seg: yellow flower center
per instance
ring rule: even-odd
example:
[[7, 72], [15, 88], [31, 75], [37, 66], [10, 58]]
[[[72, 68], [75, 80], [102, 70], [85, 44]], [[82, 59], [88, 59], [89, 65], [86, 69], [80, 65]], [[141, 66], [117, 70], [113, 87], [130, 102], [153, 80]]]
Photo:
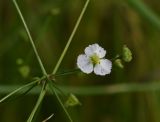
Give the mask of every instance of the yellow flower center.
[[97, 57], [97, 54], [95, 54], [90, 57], [90, 61], [95, 65], [100, 63], [100, 59], [98, 55]]

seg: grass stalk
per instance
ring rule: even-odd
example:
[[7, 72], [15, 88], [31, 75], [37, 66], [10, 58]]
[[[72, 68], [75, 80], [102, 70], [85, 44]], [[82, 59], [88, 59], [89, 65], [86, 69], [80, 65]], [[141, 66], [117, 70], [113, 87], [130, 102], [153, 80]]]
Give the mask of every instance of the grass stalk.
[[58, 94], [58, 90], [57, 92], [56, 90], [53, 86], [52, 88], [52, 82], [50, 80], [48, 86], [51, 93], [52, 95], [53, 93], [56, 97], [60, 105], [68, 118], [69, 121], [72, 122], [73, 122], [73, 121], [70, 115], [63, 104], [63, 103], [60, 98]]
[[54, 92], [57, 99], [63, 109], [67, 116], [70, 121], [70, 122], [74, 122], [73, 121], [70, 115], [66, 109], [59, 96], [55, 90], [54, 88]]
[[[26, 31], [28, 36], [33, 49], [35, 54], [38, 61], [43, 74], [43, 75], [47, 76], [47, 73], [45, 69], [38, 53], [35, 45], [29, 30], [29, 28], [28, 28], [23, 16], [17, 3], [16, 0], [13, 0], [13, 2], [21, 19]], [[27, 121], [28, 122], [32, 122], [33, 119], [35, 114], [39, 107], [44, 97], [46, 92], [45, 88], [46, 84], [46, 81], [43, 85], [42, 89], [36, 104], [29, 117]]]
[[28, 122], [32, 122], [37, 110], [38, 110], [39, 107], [44, 97], [46, 92], [45, 87], [46, 83], [44, 83], [42, 87], [41, 92], [38, 99], [36, 104], [33, 109], [27, 121]]
[[127, 0], [129, 5], [133, 7], [140, 15], [150, 22], [153, 26], [159, 30], [160, 30], [160, 19], [156, 13], [155, 15], [155, 11], [154, 13], [142, 0]]
[[73, 30], [70, 36], [64, 49], [55, 67], [52, 73], [53, 74], [55, 74], [57, 71], [66, 53], [70, 45], [77, 30], [80, 23], [85, 12], [90, 0], [86, 0], [86, 2], [79, 16], [79, 18], [78, 18]]
[[42, 62], [38, 53], [35, 45], [29, 30], [29, 28], [28, 28], [23, 16], [17, 3], [16, 0], [13, 0], [13, 2], [21, 19], [26, 31], [28, 36], [33, 49], [35, 54], [40, 66], [43, 73], [43, 75], [47, 75], [47, 74]]
[[[54, 75], [55, 75], [64, 57], [66, 53], [69, 48], [70, 45], [77, 30], [80, 23], [85, 12], [90, 0], [86, 0], [86, 1], [82, 10], [79, 16], [72, 32], [63, 51], [54, 69], [52, 73]], [[56, 90], [52, 87], [51, 81], [49, 79], [49, 87], [53, 93], [54, 93], [60, 104], [67, 116], [70, 121], [70, 122], [74, 122], [73, 121], [70, 116], [68, 112], [64, 106], [63, 103], [58, 95]]]
[[[80, 23], [85, 11], [86, 11], [86, 9], [90, 0], [86, 0], [86, 2], [84, 6], [76, 23], [70, 37], [69, 38], [65, 47], [55, 67], [53, 71], [53, 74], [56, 74], [57, 71], [67, 51], [70, 45], [75, 34]], [[13, 0], [13, 2], [17, 10], [22, 21], [28, 36], [31, 43], [32, 47], [34, 51], [40, 66], [43, 73], [43, 75], [47, 76], [46, 70], [45, 69], [40, 58], [36, 48], [33, 40], [29, 30], [27, 26], [23, 16], [16, 1], [17, 0]], [[45, 88], [46, 84], [46, 81], [43, 85], [42, 89], [36, 104], [27, 121], [28, 122], [32, 122], [33, 119], [36, 112], [44, 97], [46, 92]], [[73, 122], [69, 114], [63, 104], [54, 87], [53, 87], [51, 83], [52, 81], [49, 80], [49, 86], [51, 90], [55, 95], [57, 99], [62, 107], [67, 116], [70, 121], [71, 122]]]
[[24, 89], [37, 83], [39, 81], [37, 80], [35, 81], [34, 81], [23, 86], [22, 86], [15, 90], [10, 93], [1, 99], [0, 98], [0, 103], [4, 102], [6, 100], [12, 96], [13, 95], [17, 93], [23, 89]]
[[[72, 86], [56, 86], [63, 91], [62, 92], [66, 93], [64, 94], [72, 93], [76, 95], [83, 96], [94, 96], [101, 95], [118, 94], [130, 93], [143, 92], [152, 92], [156, 91], [159, 92], [160, 90], [160, 81], [150, 81], [147, 83], [123, 83], [110, 85], [96, 86], [76, 86], [78, 87]], [[4, 94], [9, 93], [18, 87], [20, 87], [20, 85], [15, 85], [11, 86], [7, 85], [0, 85], [0, 94]], [[27, 94], [30, 95], [35, 95], [39, 93], [41, 89], [39, 88], [41, 87], [37, 87], [32, 90], [32, 91]], [[58, 94], [63, 94], [57, 89], [55, 89]], [[15, 92], [15, 94], [20, 94], [20, 92]], [[50, 94], [53, 94], [52, 91], [49, 91]]]

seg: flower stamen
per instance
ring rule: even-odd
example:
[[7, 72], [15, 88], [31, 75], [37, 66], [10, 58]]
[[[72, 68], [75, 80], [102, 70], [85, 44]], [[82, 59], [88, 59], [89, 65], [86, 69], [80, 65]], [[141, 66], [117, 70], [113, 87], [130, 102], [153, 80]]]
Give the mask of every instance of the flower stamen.
[[91, 63], [95, 65], [100, 63], [100, 59], [98, 55], [97, 54], [93, 54], [90, 58]]

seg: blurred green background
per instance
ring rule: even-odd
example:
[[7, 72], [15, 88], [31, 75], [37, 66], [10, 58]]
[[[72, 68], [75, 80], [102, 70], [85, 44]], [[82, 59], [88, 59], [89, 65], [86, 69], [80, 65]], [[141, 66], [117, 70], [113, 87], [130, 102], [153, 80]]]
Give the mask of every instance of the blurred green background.
[[[159, 56], [160, 48], [160, 0], [91, 0], [85, 14], [68, 51], [60, 67], [59, 72], [75, 69], [76, 65], [77, 56], [82, 53], [89, 44], [97, 43], [107, 50], [107, 54], [106, 58], [111, 59], [117, 54], [121, 53], [123, 45], [126, 44], [133, 52], [133, 61], [125, 64], [125, 68], [123, 69], [113, 66], [111, 74], [104, 77], [93, 75], [95, 74], [86, 75], [82, 73], [76, 73], [72, 75], [57, 77], [57, 84], [67, 87], [78, 88], [82, 86], [89, 87], [94, 85], [95, 91], [92, 89], [76, 91], [77, 96], [83, 105], [68, 109], [72, 117], [75, 122], [160, 122], [160, 97], [158, 88], [155, 91], [154, 87], [160, 86], [160, 54]], [[51, 73], [71, 33], [77, 19], [86, 0], [23, 0], [17, 0], [32, 35], [41, 58], [48, 72]], [[7, 92], [11, 91], [19, 86], [27, 83], [33, 81], [33, 77], [42, 76], [41, 71], [22, 23], [14, 6], [12, 0], [0, 0], [0, 97], [3, 97]], [[25, 122], [35, 104], [39, 94], [33, 94], [29, 94], [19, 99], [0, 104], [0, 122]], [[55, 114], [48, 122], [67, 122], [66, 117], [59, 104], [52, 96], [48, 94], [43, 101], [41, 108], [36, 118], [35, 122], [41, 122], [53, 113]], [[96, 94], [96, 88], [100, 86], [105, 86], [106, 88], [102, 89], [101, 94]], [[119, 91], [117, 84], [125, 84], [127, 87], [122, 87]], [[130, 84], [136, 84], [130, 92]], [[145, 90], [145, 84], [152, 84], [153, 81], [155, 85], [147, 85]], [[109, 86], [111, 92], [107, 92]], [[88, 92], [95, 92], [92, 94], [88, 94]], [[141, 85], [144, 90], [141, 91]]]

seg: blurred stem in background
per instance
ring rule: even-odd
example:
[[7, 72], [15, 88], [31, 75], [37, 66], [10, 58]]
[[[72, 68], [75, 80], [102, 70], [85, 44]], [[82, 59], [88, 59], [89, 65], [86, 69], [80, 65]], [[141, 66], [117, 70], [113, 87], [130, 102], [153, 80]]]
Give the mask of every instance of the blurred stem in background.
[[[67, 94], [67, 93], [71, 93], [82, 96], [91, 96], [113, 94], [129, 93], [140, 92], [149, 92], [160, 91], [160, 85], [159, 81], [152, 81], [152, 83], [124, 83], [112, 85], [104, 86], [75, 86], [58, 86], [63, 92]], [[0, 88], [0, 94], [5, 94], [9, 93], [20, 86], [21, 85], [11, 85], [13, 86], [5, 85], [1, 85]], [[32, 95], [37, 94], [40, 92], [40, 87], [37, 87], [32, 90], [32, 91], [28, 93], [28, 95]], [[21, 94], [21, 92], [17, 92], [14, 94]], [[61, 94], [58, 90], [55, 91]], [[22, 91], [23, 93], [23, 90]], [[50, 92], [51, 94], [51, 91]]]
[[160, 31], [160, 18], [149, 8], [146, 4], [141, 1], [143, 0], [127, 0], [129, 5], [135, 9], [139, 14], [147, 20], [156, 28]]

